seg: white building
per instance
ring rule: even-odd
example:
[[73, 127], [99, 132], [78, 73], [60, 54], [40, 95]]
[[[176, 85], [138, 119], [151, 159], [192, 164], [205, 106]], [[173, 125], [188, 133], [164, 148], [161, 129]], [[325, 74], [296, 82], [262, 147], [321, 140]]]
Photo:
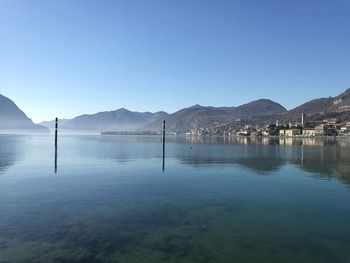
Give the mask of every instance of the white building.
[[288, 136], [286, 137], [301, 135], [301, 133], [300, 129], [294, 129], [296, 128], [292, 129], [294, 128], [290, 129], [283, 129], [279, 131], [279, 135], [282, 136]]
[[307, 128], [303, 129], [302, 135], [308, 137], [313, 137], [317, 134], [316, 133], [314, 128]]

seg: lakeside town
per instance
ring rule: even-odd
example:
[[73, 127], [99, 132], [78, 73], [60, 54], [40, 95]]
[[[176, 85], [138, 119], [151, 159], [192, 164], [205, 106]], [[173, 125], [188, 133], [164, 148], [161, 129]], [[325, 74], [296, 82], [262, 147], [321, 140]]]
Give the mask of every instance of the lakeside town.
[[341, 122], [335, 118], [325, 119], [321, 121], [305, 121], [305, 114], [301, 114], [300, 121], [292, 122], [281, 122], [277, 120], [275, 124], [262, 125], [246, 124], [242, 126], [232, 125], [227, 125], [210, 128], [193, 128], [186, 133], [187, 136], [208, 136], [212, 135], [221, 136], [245, 136], [249, 137], [262, 136], [297, 137], [304, 137], [345, 136], [350, 136], [350, 121], [346, 122]]
[[[269, 124], [251, 124], [234, 122], [227, 124], [214, 127], [206, 127], [208, 128], [199, 127], [193, 128], [186, 132], [165, 131], [167, 135], [205, 136], [229, 136], [252, 137], [298, 137], [302, 138], [325, 137], [341, 137], [350, 136], [350, 121], [341, 121], [336, 118], [330, 118], [319, 121], [305, 121], [305, 114], [301, 114], [299, 121], [289, 122], [285, 122], [277, 120], [275, 123]], [[159, 135], [163, 133], [160, 131], [148, 131], [138, 130], [133, 132], [127, 131], [102, 131], [100, 135]]]

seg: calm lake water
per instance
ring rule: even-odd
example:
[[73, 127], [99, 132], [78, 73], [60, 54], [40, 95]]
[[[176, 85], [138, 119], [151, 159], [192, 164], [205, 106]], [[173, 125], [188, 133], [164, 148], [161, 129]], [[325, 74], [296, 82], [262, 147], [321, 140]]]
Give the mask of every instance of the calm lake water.
[[239, 262], [333, 262], [350, 262], [350, 143], [345, 141], [307, 139], [301, 140], [218, 138], [167, 138], [164, 172], [162, 168], [162, 155], [161, 137], [120, 136], [80, 136], [60, 135], [57, 156], [57, 174], [55, 168], [54, 139], [52, 135], [0, 135], [0, 262], [117, 262], [121, 263], [164, 262], [226, 263]]

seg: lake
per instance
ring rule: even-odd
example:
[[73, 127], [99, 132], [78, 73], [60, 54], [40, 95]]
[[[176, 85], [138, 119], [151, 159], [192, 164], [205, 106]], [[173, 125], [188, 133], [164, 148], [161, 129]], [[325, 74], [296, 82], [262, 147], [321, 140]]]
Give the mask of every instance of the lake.
[[53, 135], [11, 135], [1, 134], [0, 142], [0, 262], [117, 262], [121, 263], [162, 262], [230, 263], [235, 262], [350, 262], [350, 144], [347, 140], [242, 138], [214, 137], [167, 137], [163, 171], [163, 158], [161, 138], [156, 136], [143, 137], [137, 136], [59, 135], [56, 168], [54, 140]]

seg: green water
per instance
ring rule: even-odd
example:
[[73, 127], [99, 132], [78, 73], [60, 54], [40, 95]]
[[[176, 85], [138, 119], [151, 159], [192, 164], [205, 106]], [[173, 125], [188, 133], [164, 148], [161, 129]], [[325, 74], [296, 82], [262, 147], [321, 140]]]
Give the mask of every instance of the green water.
[[167, 141], [164, 172], [162, 168], [162, 154], [161, 137], [121, 136], [60, 136], [57, 155], [57, 173], [55, 173], [55, 154], [52, 136], [24, 135], [0, 135], [0, 262], [185, 262], [207, 263], [216, 262], [350, 262], [350, 143], [344, 140], [301, 140], [168, 137]]

